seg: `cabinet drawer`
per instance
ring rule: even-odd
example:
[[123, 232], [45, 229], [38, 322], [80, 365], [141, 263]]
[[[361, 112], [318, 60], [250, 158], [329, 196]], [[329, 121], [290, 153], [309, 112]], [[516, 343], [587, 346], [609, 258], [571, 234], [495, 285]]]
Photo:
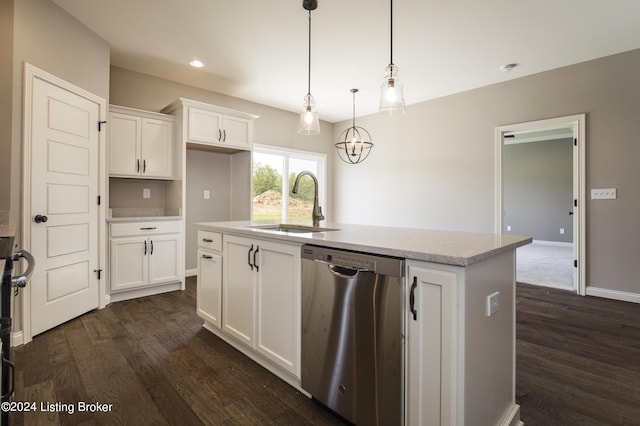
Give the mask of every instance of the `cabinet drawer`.
[[180, 233], [180, 221], [157, 221], [155, 222], [139, 222], [117, 223], [112, 223], [110, 226], [111, 237], [146, 235], [164, 234], [175, 233]]
[[215, 232], [202, 230], [198, 230], [197, 235], [198, 247], [212, 250], [222, 252], [222, 234]]

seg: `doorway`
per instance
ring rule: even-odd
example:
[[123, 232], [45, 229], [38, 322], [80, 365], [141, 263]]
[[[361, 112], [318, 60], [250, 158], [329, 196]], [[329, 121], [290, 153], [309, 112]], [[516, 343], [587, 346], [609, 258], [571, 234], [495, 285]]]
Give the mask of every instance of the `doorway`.
[[585, 295], [584, 236], [585, 229], [584, 212], [584, 139], [585, 117], [578, 115], [496, 127], [496, 233], [528, 235], [533, 237], [534, 243], [518, 249], [516, 281], [567, 289]]

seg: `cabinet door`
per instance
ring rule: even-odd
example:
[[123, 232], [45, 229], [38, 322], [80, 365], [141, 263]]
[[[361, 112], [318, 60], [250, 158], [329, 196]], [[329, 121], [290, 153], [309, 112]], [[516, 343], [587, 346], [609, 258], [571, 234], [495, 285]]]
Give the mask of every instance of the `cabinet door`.
[[256, 264], [258, 278], [257, 285], [257, 336], [256, 347], [257, 351], [299, 378], [300, 374], [299, 356], [300, 352], [300, 267], [301, 263], [300, 246], [261, 241], [257, 243], [258, 256]]
[[140, 172], [142, 176], [150, 178], [172, 178], [173, 174], [173, 156], [174, 136], [173, 123], [168, 121], [144, 118], [141, 124], [141, 147], [140, 155], [142, 163]]
[[145, 285], [148, 279], [147, 275], [148, 271], [148, 243], [146, 237], [126, 237], [110, 239], [110, 285], [111, 291], [116, 291], [129, 289]]
[[229, 116], [224, 116], [222, 123], [222, 142], [227, 145], [247, 150], [251, 149], [251, 137], [252, 123], [250, 120]]
[[223, 256], [223, 330], [236, 338], [241, 342], [255, 349], [254, 338], [255, 303], [255, 267], [253, 267], [253, 256], [255, 249], [255, 245], [250, 239], [224, 235], [223, 240], [224, 249]]
[[[454, 305], [457, 276], [454, 272], [410, 266], [408, 276], [408, 318], [407, 357], [408, 361], [407, 374], [407, 425], [459, 425], [454, 406], [455, 398], [454, 368], [457, 357], [454, 343], [455, 310]], [[411, 305], [412, 293], [414, 301]]]
[[211, 111], [190, 107], [189, 106], [188, 117], [188, 141], [209, 144], [213, 144], [220, 145], [222, 138], [222, 134], [221, 125], [222, 115]]
[[139, 142], [141, 134], [141, 118], [119, 113], [110, 113], [109, 117], [109, 174], [119, 176], [138, 176], [140, 164], [140, 151]]
[[222, 279], [222, 256], [203, 250], [198, 250], [197, 255], [197, 314], [203, 319], [218, 328], [221, 328], [221, 301]]
[[148, 263], [149, 267], [148, 280], [148, 284], [157, 284], [179, 280], [179, 270], [180, 236], [171, 234], [173, 235], [162, 235], [149, 237], [148, 244]]

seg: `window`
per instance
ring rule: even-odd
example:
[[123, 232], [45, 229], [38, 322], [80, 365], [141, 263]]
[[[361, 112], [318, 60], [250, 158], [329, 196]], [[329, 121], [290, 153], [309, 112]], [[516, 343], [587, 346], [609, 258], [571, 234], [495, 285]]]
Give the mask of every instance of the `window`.
[[253, 197], [252, 220], [257, 221], [269, 221], [306, 224], [312, 224], [312, 212], [314, 193], [313, 179], [306, 176], [301, 179], [298, 194], [291, 193], [297, 175], [303, 171], [309, 171], [317, 177], [319, 186], [319, 201], [321, 206], [325, 207], [325, 171], [326, 155], [322, 154], [272, 147], [254, 145], [253, 158]]

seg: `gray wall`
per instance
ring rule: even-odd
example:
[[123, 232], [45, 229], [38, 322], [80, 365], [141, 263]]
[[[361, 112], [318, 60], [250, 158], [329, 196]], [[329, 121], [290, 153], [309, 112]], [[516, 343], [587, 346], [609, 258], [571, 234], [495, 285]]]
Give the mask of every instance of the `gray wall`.
[[[358, 188], [334, 185], [334, 214], [337, 221], [375, 223], [402, 226], [493, 232], [495, 224], [495, 127], [586, 112], [586, 189], [615, 187], [619, 191], [617, 200], [586, 200], [586, 279], [587, 285], [626, 292], [640, 294], [640, 282], [637, 277], [640, 205], [640, 179], [638, 131], [638, 106], [640, 102], [640, 49], [619, 54], [409, 106], [405, 117], [389, 119], [375, 115], [358, 118], [357, 123], [371, 132], [376, 147], [364, 163], [352, 167], [334, 161], [335, 182], [359, 182]], [[334, 138], [350, 123], [345, 121], [334, 125]]]
[[[503, 168], [504, 232], [531, 236], [536, 240], [563, 242], [573, 242], [572, 217], [568, 212], [573, 210], [573, 139], [566, 139], [504, 145], [502, 153]], [[559, 234], [562, 227], [566, 233]], [[512, 227], [510, 231], [506, 231], [508, 226]]]
[[10, 208], [10, 200], [11, 186], [7, 184], [11, 178], [11, 154], [12, 110], [12, 92], [13, 56], [13, 0], [2, 0], [0, 3], [0, 182], [4, 182], [0, 187], [0, 225], [5, 219], [5, 211], [7, 222]]

